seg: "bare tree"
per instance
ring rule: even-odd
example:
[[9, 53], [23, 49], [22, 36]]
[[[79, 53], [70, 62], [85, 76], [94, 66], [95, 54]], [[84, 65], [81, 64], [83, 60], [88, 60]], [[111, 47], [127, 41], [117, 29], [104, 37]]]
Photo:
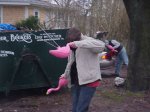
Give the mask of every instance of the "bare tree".
[[50, 0], [52, 1], [48, 1], [50, 2], [56, 5], [56, 6], [53, 11], [55, 12], [55, 20], [54, 18], [55, 22], [54, 20], [55, 24], [55, 28], [68, 28], [72, 22], [71, 23], [72, 19], [70, 17], [72, 16], [70, 15], [71, 11], [72, 11], [70, 7], [71, 7], [71, 2], [72, 4], [73, 0]]
[[128, 45], [125, 43], [127, 43], [129, 35], [129, 23], [125, 8], [122, 0], [53, 0], [54, 3], [58, 5], [56, 19], [55, 17], [55, 22], [56, 22], [58, 27], [62, 28], [75, 27], [79, 27], [83, 33], [91, 36], [95, 36], [93, 35], [99, 30], [105, 30], [109, 31], [110, 38], [114, 38], [120, 41], [124, 42], [125, 45]]

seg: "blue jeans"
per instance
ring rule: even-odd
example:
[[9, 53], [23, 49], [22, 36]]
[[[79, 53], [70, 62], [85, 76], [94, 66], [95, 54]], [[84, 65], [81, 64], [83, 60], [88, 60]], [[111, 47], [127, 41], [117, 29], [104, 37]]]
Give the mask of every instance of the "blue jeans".
[[74, 85], [72, 88], [72, 98], [73, 104], [72, 102], [73, 106], [72, 112], [86, 112], [88, 111], [91, 100], [96, 90], [96, 87], [89, 87], [85, 85], [83, 86]]
[[127, 50], [123, 47], [121, 51], [119, 53], [116, 58], [115, 70], [115, 74], [120, 75], [121, 65], [122, 67], [123, 61], [127, 67], [129, 62], [128, 59], [128, 57], [126, 51]]

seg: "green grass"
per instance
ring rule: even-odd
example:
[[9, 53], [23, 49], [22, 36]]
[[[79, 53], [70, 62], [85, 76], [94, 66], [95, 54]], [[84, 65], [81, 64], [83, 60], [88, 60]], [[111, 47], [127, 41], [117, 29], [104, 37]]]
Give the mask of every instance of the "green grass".
[[144, 97], [144, 93], [142, 92], [135, 92], [137, 93], [134, 92], [122, 90], [121, 91], [117, 90], [102, 90], [97, 92], [96, 93], [96, 97], [101, 97], [117, 102], [121, 102], [125, 100], [127, 98], [138, 98], [136, 97], [140, 98], [143, 98]]
[[136, 92], [126, 91], [126, 94], [124, 94], [128, 97], [136, 97], [140, 98], [144, 97], [145, 93], [143, 92]]

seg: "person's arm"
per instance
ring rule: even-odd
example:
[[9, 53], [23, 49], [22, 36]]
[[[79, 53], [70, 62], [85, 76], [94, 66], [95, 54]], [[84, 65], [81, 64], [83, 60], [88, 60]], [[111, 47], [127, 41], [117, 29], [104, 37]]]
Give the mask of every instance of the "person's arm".
[[120, 43], [119, 42], [115, 40], [111, 40], [112, 44], [114, 45], [113, 48], [115, 49], [119, 47], [120, 45]]
[[66, 66], [65, 71], [61, 76], [62, 77], [67, 77], [69, 75], [71, 66], [74, 60], [73, 56], [73, 52], [71, 50], [69, 57], [68, 56], [68, 61]]
[[109, 45], [109, 41], [108, 40], [104, 40], [105, 45]]
[[87, 39], [79, 41], [74, 41], [75, 46], [78, 48], [78, 47], [83, 48], [90, 49], [92, 52], [97, 53], [101, 53], [103, 51], [105, 47], [105, 43], [99, 40], [95, 39]]
[[116, 52], [118, 51], [114, 49], [117, 47], [118, 47], [118, 45], [117, 41], [113, 40], [111, 42], [113, 41], [115, 43], [112, 43], [116, 45], [116, 47], [111, 47], [113, 46], [109, 45], [109, 41], [107, 40], [105, 40], [105, 46], [110, 50], [114, 52]]

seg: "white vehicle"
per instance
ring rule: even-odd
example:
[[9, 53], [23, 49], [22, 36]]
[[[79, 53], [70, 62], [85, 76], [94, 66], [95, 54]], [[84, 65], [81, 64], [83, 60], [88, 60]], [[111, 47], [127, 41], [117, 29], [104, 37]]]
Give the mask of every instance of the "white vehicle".
[[99, 54], [100, 60], [99, 59], [100, 63], [100, 67], [102, 75], [102, 76], [106, 77], [104, 76], [112, 76], [114, 72], [115, 59], [116, 58], [112, 57], [112, 55], [106, 52], [103, 52]]
[[106, 68], [114, 65], [115, 61], [116, 60], [112, 57], [107, 57], [107, 52], [103, 52], [99, 54], [100, 58], [100, 67], [102, 68]]

